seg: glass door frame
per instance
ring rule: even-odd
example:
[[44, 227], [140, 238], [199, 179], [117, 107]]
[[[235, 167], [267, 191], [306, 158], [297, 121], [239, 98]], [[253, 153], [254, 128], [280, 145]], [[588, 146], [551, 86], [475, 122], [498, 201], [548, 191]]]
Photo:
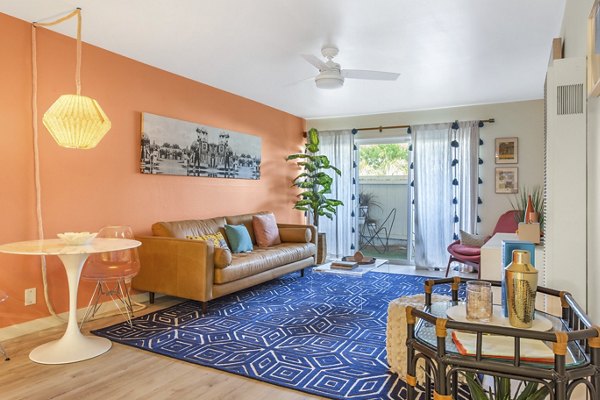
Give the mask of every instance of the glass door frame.
[[[362, 145], [385, 144], [410, 144], [412, 140], [411, 136], [406, 134], [392, 136], [363, 138], [355, 138], [354, 142], [357, 147], [356, 159], [358, 167], [355, 170], [355, 174], [354, 178], [357, 183], [357, 200], [360, 192], [361, 183], [360, 176], [360, 148]], [[412, 198], [413, 194], [410, 185], [412, 174], [410, 167], [408, 168], [407, 183], [408, 186], [406, 195], [407, 197], [406, 218], [407, 230], [407, 254], [406, 259], [396, 259], [401, 264], [414, 265], [413, 242], [414, 238], [413, 231], [414, 206], [412, 203]], [[355, 235], [355, 243], [360, 244], [360, 228], [357, 223]], [[354, 211], [355, 215], [359, 216], [359, 200], [354, 203]], [[409, 152], [408, 161], [409, 167], [412, 160], [412, 152]]]

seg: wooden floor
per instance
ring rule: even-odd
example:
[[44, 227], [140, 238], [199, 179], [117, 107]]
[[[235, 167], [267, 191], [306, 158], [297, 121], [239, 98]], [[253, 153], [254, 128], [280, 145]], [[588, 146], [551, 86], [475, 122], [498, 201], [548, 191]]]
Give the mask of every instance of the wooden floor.
[[[232, 374], [174, 359], [120, 344], [114, 343], [109, 352], [90, 360], [64, 365], [43, 365], [32, 362], [28, 356], [30, 351], [38, 345], [60, 337], [64, 331], [64, 326], [16, 338], [2, 343], [10, 357], [9, 361], [0, 361], [0, 400], [25, 399], [29, 400], [48, 399], [179, 399], [246, 399], [283, 400], [320, 399], [303, 393]], [[120, 315], [89, 322], [84, 327], [83, 332], [117, 323], [124, 319]], [[164, 297], [156, 298], [156, 303], [135, 315], [137, 316], [172, 305], [182, 300]]]
[[[187, 399], [285, 400], [320, 399], [314, 396], [251, 379], [159, 355], [149, 352], [115, 343], [109, 352], [90, 360], [66, 365], [43, 365], [32, 362], [27, 355], [36, 346], [61, 337], [64, 331], [64, 326], [16, 338], [3, 343], [11, 361], [0, 361], [0, 400], [25, 399], [29, 400], [46, 399]], [[443, 276], [444, 271], [425, 271], [406, 266], [383, 265], [380, 272], [438, 276]], [[156, 303], [135, 315], [137, 316], [176, 304], [182, 299], [163, 297], [156, 299]], [[123, 321], [122, 315], [100, 319], [86, 323], [83, 332]], [[458, 274], [463, 277], [477, 274]]]

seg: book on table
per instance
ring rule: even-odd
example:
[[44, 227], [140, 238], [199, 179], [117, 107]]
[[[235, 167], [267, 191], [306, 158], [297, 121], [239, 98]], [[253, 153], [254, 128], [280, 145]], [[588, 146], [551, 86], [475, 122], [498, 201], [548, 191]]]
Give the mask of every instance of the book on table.
[[359, 265], [357, 262], [349, 261], [334, 261], [330, 264], [332, 269], [337, 269], [350, 270], [355, 268]]

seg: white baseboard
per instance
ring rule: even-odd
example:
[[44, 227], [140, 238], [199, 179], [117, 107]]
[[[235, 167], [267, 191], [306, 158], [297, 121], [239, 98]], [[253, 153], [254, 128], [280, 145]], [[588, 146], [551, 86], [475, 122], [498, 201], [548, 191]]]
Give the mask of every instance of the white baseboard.
[[[6, 340], [32, 333], [66, 324], [68, 317], [68, 312], [58, 313], [58, 317], [52, 316], [45, 317], [5, 327], [0, 329], [0, 340]], [[106, 314], [118, 312], [118, 309], [114, 303], [110, 300], [103, 303], [101, 310], [100, 309], [101, 314]], [[148, 303], [149, 299], [148, 293], [141, 293], [131, 296], [132, 303]], [[85, 313], [87, 307], [83, 307], [78, 309], [77, 313], [78, 321], [82, 319]], [[156, 294], [156, 298], [162, 297], [162, 294]]]

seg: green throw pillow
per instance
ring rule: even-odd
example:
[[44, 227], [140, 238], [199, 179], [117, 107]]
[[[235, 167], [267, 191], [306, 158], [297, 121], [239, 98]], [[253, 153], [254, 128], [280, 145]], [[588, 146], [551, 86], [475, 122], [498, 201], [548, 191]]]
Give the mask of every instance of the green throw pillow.
[[231, 246], [231, 252], [236, 253], [251, 252], [253, 249], [252, 241], [248, 232], [247, 228], [243, 225], [225, 225], [225, 231], [228, 239]]

